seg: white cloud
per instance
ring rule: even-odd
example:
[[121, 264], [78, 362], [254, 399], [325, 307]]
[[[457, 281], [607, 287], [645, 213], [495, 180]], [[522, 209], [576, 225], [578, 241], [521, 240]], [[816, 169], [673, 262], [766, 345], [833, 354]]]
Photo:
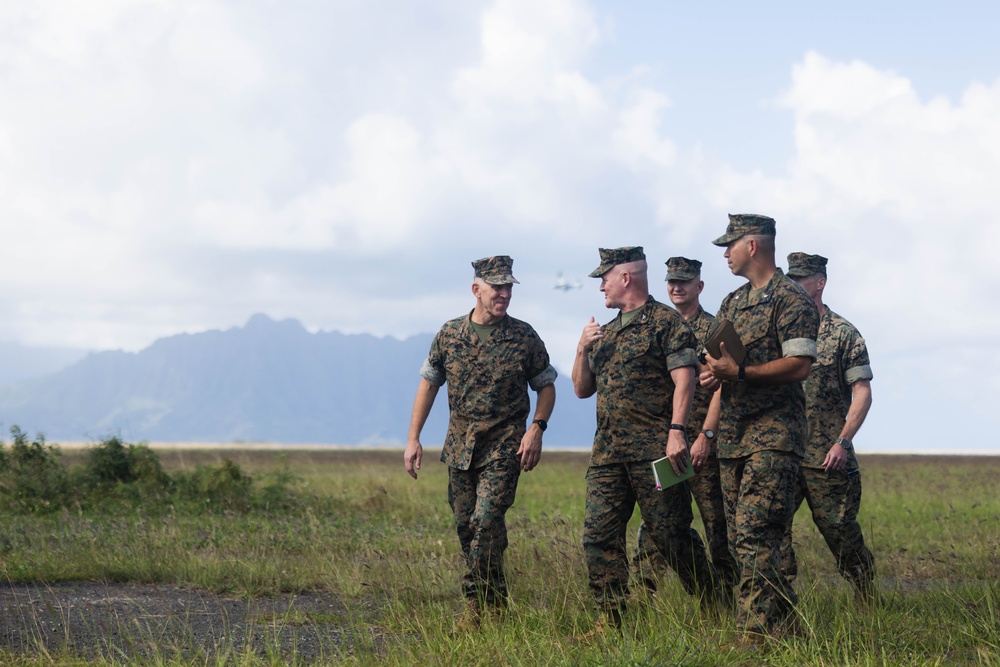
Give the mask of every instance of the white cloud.
[[214, 98], [226, 94], [241, 94], [266, 82], [267, 68], [262, 60], [268, 53], [259, 49], [260, 44], [249, 41], [250, 35], [244, 36], [238, 33], [242, 16], [229, 5], [210, 2], [184, 3], [172, 19], [170, 27], [164, 36], [170, 76], [184, 82], [185, 87], [203, 90]]
[[640, 90], [633, 104], [620, 112], [618, 125], [615, 129], [613, 135], [614, 148], [619, 157], [634, 170], [639, 171], [647, 161], [657, 168], [670, 168], [676, 159], [677, 150], [670, 139], [661, 136], [661, 111], [670, 106], [670, 101], [664, 94], [650, 90]]
[[555, 103], [572, 107], [575, 113], [600, 113], [604, 106], [600, 91], [575, 70], [584, 55], [598, 40], [600, 34], [591, 8], [581, 0], [551, 0], [545, 3], [526, 0], [499, 0], [485, 11], [481, 23], [481, 60], [476, 66], [463, 68], [453, 82], [453, 91], [473, 114], [495, 118], [505, 116], [508, 122], [529, 119], [545, 112], [545, 105]]
[[342, 250], [369, 252], [405, 244], [415, 231], [416, 223], [424, 219], [434, 190], [435, 166], [424, 159], [422, 152], [422, 138], [405, 118], [384, 114], [369, 114], [353, 122], [344, 132], [345, 155], [342, 179], [337, 182], [322, 180], [277, 208], [266, 190], [250, 200], [234, 199], [230, 196], [198, 202], [193, 213], [199, 239], [221, 247], [243, 249], [280, 249], [305, 251]]
[[[942, 98], [919, 100], [906, 78], [858, 63], [834, 63], [812, 52], [794, 70], [792, 86], [780, 100], [794, 114], [797, 152], [789, 179], [780, 179], [771, 194], [791, 220], [802, 220], [841, 250], [865, 257], [870, 265], [891, 274], [907, 276], [907, 290], [885, 290], [879, 283], [865, 285], [873, 312], [889, 303], [916, 308], [929, 301], [946, 300], [959, 310], [978, 311], [985, 284], [997, 285], [1000, 274], [984, 243], [991, 232], [995, 205], [992, 185], [1000, 175], [1000, 80], [991, 86], [971, 84], [957, 105]], [[942, 276], [950, 276], [951, 285], [942, 285]]]
[[[718, 203], [773, 214], [779, 221], [779, 248], [820, 253], [831, 257], [827, 303], [860, 326], [872, 350], [878, 393], [889, 400], [880, 406], [891, 422], [925, 409], [961, 425], [949, 440], [1000, 427], [987, 395], [972, 389], [978, 378], [1000, 375], [991, 338], [978, 332], [998, 330], [1000, 318], [990, 306], [1000, 285], [1000, 268], [991, 255], [1000, 235], [995, 220], [994, 184], [1000, 177], [1000, 83], [970, 83], [960, 100], [921, 99], [904, 76], [859, 62], [841, 63], [810, 52], [794, 67], [791, 86], [779, 99], [779, 104], [793, 113], [796, 151], [786, 175], [741, 174], [722, 168], [713, 193]], [[961, 418], [969, 410], [989, 418], [991, 426]], [[889, 422], [881, 434], [902, 447]]]
[[[0, 9], [0, 201], [7, 253], [0, 267], [1, 337], [41, 343], [139, 347], [158, 335], [238, 324], [253, 311], [303, 319], [308, 327], [401, 334], [432, 330], [467, 303], [468, 259], [499, 252], [515, 255], [522, 276], [583, 276], [596, 265], [596, 247], [641, 243], [655, 265], [674, 253], [704, 258], [712, 295], [736, 287], [709, 241], [723, 231], [726, 212], [757, 211], [777, 217], [781, 251], [810, 250], [831, 256], [830, 301], [860, 325], [884, 364], [932, 364], [942, 340], [985, 353], [988, 342], [968, 337], [967, 330], [996, 330], [991, 298], [1000, 281], [991, 253], [1000, 239], [992, 187], [1000, 175], [1000, 82], [970, 82], [960, 98], [921, 98], [903, 72], [808, 53], [790, 67], [789, 88], [777, 97], [775, 113], [788, 113], [795, 142], [784, 173], [738, 169], [698, 150], [699, 138], [671, 123], [674, 109], [690, 102], [655, 84], [656, 66], [628, 61], [619, 72], [591, 66], [611, 41], [596, 10], [583, 0], [431, 3], [433, 12], [386, 2], [319, 4], [294, 8], [278, 3], [105, 1], [82, 4], [41, 1], [6, 3]], [[593, 282], [574, 295], [530, 292], [526, 283], [517, 302], [554, 341], [553, 358], [567, 368], [579, 329], [590, 315], [606, 315]], [[893, 348], [900, 330], [908, 331], [909, 348]], [[965, 356], [951, 370], [970, 366]]]

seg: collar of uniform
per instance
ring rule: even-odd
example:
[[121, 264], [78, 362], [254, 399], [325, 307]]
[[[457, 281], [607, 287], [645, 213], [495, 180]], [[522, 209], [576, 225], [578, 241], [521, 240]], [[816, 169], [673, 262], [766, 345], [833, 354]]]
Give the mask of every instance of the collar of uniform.
[[[475, 341], [479, 341], [478, 335], [475, 332], [472, 325], [472, 320], [473, 308], [464, 320], [462, 333], [463, 337], [469, 338]], [[505, 314], [503, 318], [497, 323], [497, 331], [490, 337], [499, 340], [507, 337], [508, 333], [508, 329], [509, 315]]]
[[618, 316], [611, 322], [607, 326], [615, 325], [614, 330], [620, 330], [626, 328], [643, 324], [649, 321], [650, 317], [650, 310], [655, 300], [652, 295], [649, 295], [646, 302], [639, 308], [641, 312], [637, 312], [627, 324], [622, 324], [623, 320], [623, 314], [620, 310]]
[[839, 317], [828, 305], [824, 304], [825, 307], [823, 311], [820, 315], [820, 324], [821, 328], [824, 326], [832, 326], [835, 318]]
[[767, 303], [772, 297], [778, 284], [784, 279], [784, 274], [781, 268], [777, 268], [774, 274], [765, 287], [759, 290], [753, 290], [749, 282], [744, 285], [741, 289], [741, 293], [737, 296], [740, 308], [746, 308], [758, 305], [762, 303]]

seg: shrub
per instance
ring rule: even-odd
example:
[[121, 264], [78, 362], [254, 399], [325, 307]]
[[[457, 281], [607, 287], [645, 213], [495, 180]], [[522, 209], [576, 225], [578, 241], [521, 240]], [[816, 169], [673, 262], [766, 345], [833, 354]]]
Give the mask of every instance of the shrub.
[[148, 500], [163, 498], [171, 483], [169, 475], [164, 471], [157, 455], [144, 444], [135, 445], [123, 443], [118, 437], [110, 437], [89, 448], [81, 473], [81, 485], [91, 498], [99, 500], [108, 497], [137, 500], [141, 499]]
[[286, 469], [280, 471], [265, 473], [259, 479], [260, 491], [254, 495], [254, 507], [267, 511], [296, 509], [301, 506], [303, 499], [294, 487], [300, 482], [301, 478]]
[[226, 458], [221, 465], [216, 467], [206, 466], [198, 466], [192, 474], [179, 476], [179, 487], [186, 498], [208, 506], [213, 509], [228, 510], [245, 512], [250, 509], [252, 502], [252, 477], [243, 473], [237, 464]]
[[86, 475], [95, 487], [106, 487], [120, 483], [129, 483], [135, 479], [130, 463], [128, 450], [118, 437], [113, 437], [89, 448], [84, 467]]
[[69, 479], [65, 468], [61, 463], [59, 450], [45, 443], [44, 435], [38, 434], [33, 441], [15, 424], [10, 430], [12, 441], [10, 452], [4, 451], [0, 459], [0, 500], [6, 507], [18, 511], [38, 512], [53, 511], [68, 505], [71, 497]]
[[157, 455], [146, 445], [127, 444], [117, 437], [108, 437], [89, 448], [82, 464], [69, 472], [61, 462], [59, 449], [46, 444], [41, 434], [31, 441], [16, 425], [11, 430], [13, 442], [8, 452], [0, 440], [0, 509], [19, 513], [46, 512], [71, 506], [83, 510], [113, 511], [122, 505], [138, 507], [151, 511], [167, 510], [179, 502], [188, 512], [221, 511], [247, 512], [257, 509], [265, 512], [293, 510], [302, 506], [302, 499], [294, 486], [298, 478], [287, 470], [287, 463], [281, 471], [264, 474], [256, 481], [229, 458], [218, 466], [198, 466], [192, 473], [179, 473], [173, 477], [165, 472]]

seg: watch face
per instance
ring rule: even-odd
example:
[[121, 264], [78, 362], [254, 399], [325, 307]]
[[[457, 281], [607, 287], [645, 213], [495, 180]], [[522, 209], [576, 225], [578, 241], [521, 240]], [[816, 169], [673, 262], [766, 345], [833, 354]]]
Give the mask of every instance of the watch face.
[[715, 432], [707, 428], [704, 432], [707, 439], [713, 439], [715, 436]]

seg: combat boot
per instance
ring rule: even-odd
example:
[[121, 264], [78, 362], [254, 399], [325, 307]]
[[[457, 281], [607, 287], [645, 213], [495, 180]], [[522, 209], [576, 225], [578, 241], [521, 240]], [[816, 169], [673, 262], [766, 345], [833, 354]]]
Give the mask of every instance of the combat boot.
[[862, 607], [869, 609], [874, 609], [883, 605], [883, 599], [878, 589], [877, 583], [872, 579], [867, 581], [857, 581], [853, 582], [855, 586], [855, 599], [857, 604]]
[[777, 627], [773, 633], [774, 638], [780, 640], [790, 640], [808, 638], [808, 633], [802, 624], [799, 616], [793, 612]]
[[591, 643], [605, 636], [612, 631], [620, 631], [622, 624], [622, 611], [618, 608], [608, 608], [604, 612], [599, 620], [597, 620], [593, 629], [577, 637], [578, 642]]
[[732, 616], [735, 608], [735, 600], [734, 593], [732, 588], [723, 584], [719, 584], [715, 589], [702, 592], [699, 598], [700, 609], [702, 618], [706, 620], [717, 621]]
[[482, 615], [480, 605], [477, 599], [470, 599], [465, 600], [465, 605], [463, 610], [458, 616], [455, 623], [454, 630], [456, 634], [463, 634], [478, 631], [482, 622]]

